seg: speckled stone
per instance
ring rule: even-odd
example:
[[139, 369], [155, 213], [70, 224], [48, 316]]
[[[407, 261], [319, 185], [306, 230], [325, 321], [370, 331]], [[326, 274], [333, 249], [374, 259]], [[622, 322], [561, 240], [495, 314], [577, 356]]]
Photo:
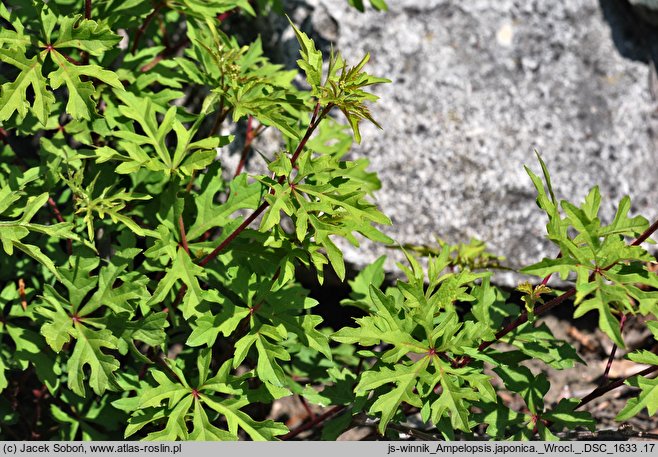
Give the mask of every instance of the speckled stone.
[[[364, 123], [362, 144], [353, 154], [368, 157], [384, 184], [376, 202], [394, 223], [384, 231], [401, 243], [431, 243], [435, 234], [455, 243], [475, 236], [487, 242], [493, 252], [506, 256], [513, 268], [556, 255], [557, 249], [543, 238], [546, 218], [534, 203], [535, 192], [523, 166], [539, 171], [533, 150], [539, 150], [551, 171], [553, 184], [559, 197], [580, 201], [592, 185], [600, 184], [604, 221], [614, 214], [614, 203], [627, 193], [633, 200], [633, 213], [658, 218], [658, 104], [651, 92], [649, 63], [623, 57], [619, 47], [633, 48], [637, 43], [624, 43], [624, 34], [611, 29], [610, 7], [603, 13], [604, 0], [572, 0], [568, 2], [505, 0], [392, 0], [388, 12], [357, 13], [341, 0], [309, 0], [291, 3], [293, 19], [321, 42], [334, 41], [348, 61], [357, 62], [366, 51], [373, 55], [367, 69], [371, 74], [388, 77], [394, 82], [374, 88], [381, 100], [371, 108], [383, 131]], [[358, 249], [343, 243], [347, 259], [360, 267], [392, 251], [365, 241]], [[497, 281], [512, 284], [519, 277], [498, 274]], [[294, 37], [283, 36], [295, 50]]]

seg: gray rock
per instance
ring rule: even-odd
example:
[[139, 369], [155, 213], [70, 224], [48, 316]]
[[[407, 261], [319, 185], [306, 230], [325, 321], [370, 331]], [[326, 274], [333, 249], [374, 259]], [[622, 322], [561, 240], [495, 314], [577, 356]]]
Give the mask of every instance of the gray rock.
[[[603, 220], [614, 215], [614, 203], [627, 193], [633, 200], [633, 212], [652, 218], [658, 217], [658, 136], [657, 103], [650, 93], [648, 56], [637, 50], [638, 44], [615, 29], [603, 0], [574, 0], [567, 2], [504, 0], [390, 0], [390, 11], [358, 13], [339, 0], [308, 0], [307, 4], [297, 3], [292, 18], [307, 29], [316, 26], [315, 36], [332, 40], [350, 62], [357, 62], [366, 51], [373, 55], [367, 71], [393, 80], [392, 84], [378, 86], [374, 91], [382, 98], [372, 109], [383, 130], [364, 124], [362, 145], [353, 154], [367, 156], [384, 183], [376, 202], [395, 224], [384, 231], [401, 243], [432, 243], [435, 234], [455, 243], [475, 236], [487, 242], [493, 252], [505, 256], [513, 268], [556, 255], [557, 249], [543, 238], [546, 219], [534, 203], [535, 193], [522, 165], [539, 170], [533, 151], [537, 148], [548, 165], [558, 197], [581, 201], [590, 187], [599, 184], [603, 198]], [[382, 254], [396, 253], [365, 241], [360, 249], [343, 244], [347, 259], [362, 267]], [[623, 57], [620, 52], [622, 45], [637, 53], [644, 62]], [[498, 282], [513, 283], [519, 278], [500, 274]]]

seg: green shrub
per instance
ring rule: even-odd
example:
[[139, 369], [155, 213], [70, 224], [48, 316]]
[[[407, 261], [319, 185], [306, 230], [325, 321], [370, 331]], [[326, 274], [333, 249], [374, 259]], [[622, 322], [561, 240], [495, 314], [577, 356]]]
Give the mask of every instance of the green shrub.
[[[577, 408], [616, 386], [610, 382], [584, 399], [569, 399], [552, 406], [543, 402], [550, 383], [543, 374], [535, 375], [521, 363], [532, 358], [562, 370], [582, 361], [571, 346], [554, 338], [538, 317], [573, 296], [577, 316], [597, 310], [600, 328], [620, 347], [625, 315], [656, 316], [658, 279], [645, 266], [652, 258], [640, 245], [658, 227], [641, 217], [628, 218], [629, 200], [624, 198], [613, 221], [606, 226], [598, 218], [600, 194], [595, 187], [580, 207], [555, 199], [543, 161], [544, 181], [528, 171], [539, 193], [538, 204], [549, 215], [548, 236], [562, 254], [522, 270], [546, 279], [539, 286], [521, 285], [524, 306], [512, 302], [503, 291], [490, 284], [488, 268], [500, 264], [478, 241], [467, 245], [405, 248], [429, 256], [426, 270], [411, 254], [401, 268], [408, 279], [384, 288], [383, 257], [350, 281], [352, 293], [342, 304], [361, 310], [355, 327], [328, 329], [313, 309], [318, 304], [294, 278], [297, 266], [311, 268], [322, 283], [326, 267], [345, 280], [346, 270], [335, 236], [358, 245], [359, 236], [390, 245], [394, 242], [379, 229], [390, 222], [369, 199], [381, 185], [365, 159], [346, 160], [353, 138], [360, 142], [359, 122], [373, 120], [365, 103], [377, 100], [367, 87], [388, 81], [365, 73], [368, 57], [351, 67], [335, 52], [323, 56], [309, 37], [295, 28], [309, 91], [294, 88], [296, 73], [268, 60], [259, 39], [244, 46], [231, 27], [284, 4], [278, 2], [237, 0], [146, 2], [140, 0], [72, 1], [51, 3], [16, 1], [1, 6], [0, 59], [2, 63], [0, 181], [0, 432], [2, 439], [174, 439], [217, 440], [294, 438], [301, 431], [267, 418], [271, 403], [295, 394], [308, 403], [333, 407], [303, 427], [322, 426], [322, 439], [333, 439], [365, 413], [375, 419], [379, 431], [395, 439], [406, 416], [419, 412], [431, 432], [447, 438], [471, 437], [475, 426], [485, 424], [489, 438], [551, 438], [564, 428], [595, 427], [594, 418]], [[643, 376], [658, 369], [657, 355], [639, 350], [628, 357], [652, 367], [625, 381], [641, 390], [617, 416], [622, 421], [647, 407], [652, 415], [656, 411], [655, 381]], [[269, 173], [249, 176], [243, 167], [253, 143], [267, 127], [281, 133], [283, 149], [265, 159]], [[513, 412], [503, 402], [484, 367], [492, 367], [506, 389], [522, 396], [527, 408]], [[575, 280], [575, 287], [561, 294], [545, 286], [551, 274]], [[237, 170], [227, 170], [221, 160], [231, 146], [243, 150]], [[224, 134], [227, 125], [245, 127], [244, 139]], [[375, 9], [386, 9], [384, 1], [371, 1]], [[329, 116], [341, 112], [347, 126]]]

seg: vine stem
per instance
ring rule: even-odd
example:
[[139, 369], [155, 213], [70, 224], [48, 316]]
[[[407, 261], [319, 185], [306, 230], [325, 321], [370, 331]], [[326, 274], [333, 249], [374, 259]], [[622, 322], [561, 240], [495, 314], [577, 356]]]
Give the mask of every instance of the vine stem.
[[136, 32], [133, 40], [133, 44], [131, 48], [131, 53], [135, 55], [139, 41], [141, 37], [157, 14], [164, 5], [164, 2], [160, 2], [155, 5], [153, 10], [145, 19], [143, 24], [138, 28]]
[[[601, 386], [605, 385], [609, 378], [609, 373], [618, 347], [615, 342], [611, 350], [601, 382]], [[627, 317], [627, 313], [623, 313], [621, 317], [620, 324], [620, 335], [623, 331], [624, 327]]]
[[658, 366], [651, 366], [639, 372], [621, 379], [609, 383], [604, 386], [599, 387], [595, 389], [589, 394], [581, 399], [580, 403], [575, 407], [575, 409], [579, 408], [610, 391], [624, 384], [625, 381], [635, 376], [646, 376], [658, 370]]
[[[209, 254], [199, 262], [199, 266], [204, 266], [217, 257], [220, 252], [225, 248], [265, 210], [269, 205], [268, 201], [264, 201], [256, 210], [219, 245]], [[304, 136], [298, 145], [291, 159], [291, 164], [294, 166], [298, 158], [312, 134], [321, 120], [329, 111], [334, 106], [330, 104], [320, 112], [320, 104], [317, 103], [311, 120]], [[285, 181], [286, 176], [280, 176], [277, 183], [281, 184]]]
[[253, 128], [253, 115], [248, 116], [245, 138], [245, 142], [241, 154], [240, 160], [234, 174], [234, 178], [238, 176], [242, 171], [246, 162], [247, 156], [249, 151], [251, 147], [251, 144], [255, 135], [254, 134], [255, 132]]
[[[261, 205], [248, 217], [211, 252], [202, 259], [197, 265], [204, 267], [218, 256], [221, 251], [223, 250], [263, 212], [270, 205], [266, 200], [261, 203]], [[322, 119], [327, 115], [334, 105], [329, 103], [325, 108], [321, 110], [321, 104], [317, 102], [309, 124], [304, 135], [293, 154], [291, 160], [291, 164], [294, 165], [305, 146]], [[187, 289], [187, 285], [183, 284], [179, 290], [172, 306], [177, 306], [183, 298]], [[286, 176], [280, 176], [277, 183], [281, 184], [285, 181]]]
[[293, 438], [305, 431], [311, 429], [345, 409], [347, 407], [344, 405], [337, 405], [332, 408], [328, 411], [322, 414], [315, 417], [315, 419], [301, 425], [295, 429], [284, 435], [281, 438], [283, 441], [292, 439]]
[[[56, 203], [53, 198], [49, 196], [48, 203], [56, 219], [60, 223], [65, 223], [64, 219], [60, 212]], [[67, 253], [72, 256], [72, 242], [71, 238], [66, 240], [67, 248]]]
[[92, 1], [90, 0], [85, 0], [85, 13], [84, 17], [88, 20], [91, 19]]
[[190, 251], [188, 244], [184, 223], [182, 215], [180, 215], [178, 221], [182, 245], [187, 254], [191, 256]]

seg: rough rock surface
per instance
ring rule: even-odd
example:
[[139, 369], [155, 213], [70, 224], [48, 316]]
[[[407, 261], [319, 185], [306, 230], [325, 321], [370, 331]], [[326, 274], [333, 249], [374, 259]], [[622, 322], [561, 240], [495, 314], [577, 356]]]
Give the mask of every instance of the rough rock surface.
[[[632, 9], [616, 0], [574, 0], [566, 2], [495, 0], [389, 0], [390, 11], [382, 14], [371, 10], [361, 14], [337, 0], [290, 1], [292, 18], [323, 44], [333, 43], [350, 62], [357, 62], [366, 51], [372, 54], [369, 73], [390, 78], [394, 82], [374, 89], [381, 99], [372, 110], [384, 131], [364, 124], [362, 144], [354, 153], [368, 157], [384, 185], [376, 200], [395, 225], [385, 231], [400, 243], [431, 243], [435, 234], [455, 243], [476, 237], [488, 242], [491, 251], [506, 257], [511, 266], [525, 265], [556, 254], [556, 248], [543, 239], [545, 218], [534, 203], [535, 193], [522, 165], [539, 170], [533, 151], [538, 150], [548, 165], [558, 197], [580, 201], [592, 185], [601, 185], [604, 221], [614, 213], [614, 203], [627, 193], [631, 196], [634, 212], [658, 218], [658, 115], [651, 47], [658, 42], [633, 25]], [[347, 259], [360, 267], [390, 250], [365, 242], [358, 250], [343, 244]], [[294, 62], [296, 49], [292, 35], [283, 35], [293, 55], [285, 56]], [[500, 274], [497, 281], [510, 284], [516, 278]]]

